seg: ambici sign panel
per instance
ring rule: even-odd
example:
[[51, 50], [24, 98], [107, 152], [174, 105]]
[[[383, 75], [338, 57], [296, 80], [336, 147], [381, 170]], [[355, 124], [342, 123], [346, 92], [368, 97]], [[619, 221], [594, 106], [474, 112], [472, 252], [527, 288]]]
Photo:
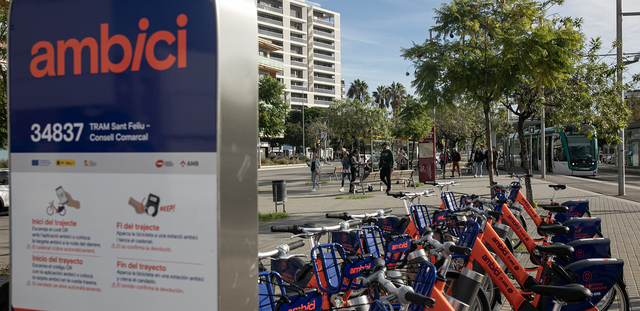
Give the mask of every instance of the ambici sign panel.
[[215, 2], [207, 0], [173, 1], [144, 0], [136, 1], [94, 1], [74, 0], [52, 1], [21, 0], [12, 3], [9, 40], [10, 96], [11, 229], [12, 305], [17, 310], [89, 310], [107, 306], [111, 309], [149, 309], [148, 303], [167, 309], [191, 309], [197, 306], [217, 306], [217, 278], [216, 236], [217, 216], [217, 40]]

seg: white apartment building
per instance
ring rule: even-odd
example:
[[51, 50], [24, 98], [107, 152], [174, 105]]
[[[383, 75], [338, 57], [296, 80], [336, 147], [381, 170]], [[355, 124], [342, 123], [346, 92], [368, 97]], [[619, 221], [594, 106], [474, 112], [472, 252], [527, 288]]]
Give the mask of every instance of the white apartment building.
[[[260, 62], [283, 70], [276, 74], [276, 78], [286, 86], [285, 93], [285, 99], [292, 109], [301, 110], [303, 105], [314, 107], [327, 107], [336, 99], [344, 99], [344, 81], [341, 76], [340, 14], [322, 8], [319, 4], [302, 0], [256, 0], [258, 24], [258, 34], [260, 38], [270, 40], [272, 44], [281, 47], [281, 50], [271, 51], [260, 49]], [[260, 70], [260, 76], [270, 72]]]

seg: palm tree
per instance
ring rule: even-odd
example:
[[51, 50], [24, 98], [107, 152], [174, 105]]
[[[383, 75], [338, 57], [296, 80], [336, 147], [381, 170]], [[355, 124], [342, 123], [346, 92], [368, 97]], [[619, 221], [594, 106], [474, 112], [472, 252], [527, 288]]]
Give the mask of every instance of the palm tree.
[[398, 116], [397, 115], [401, 105], [403, 104], [403, 100], [406, 95], [406, 90], [404, 86], [399, 83], [393, 82], [389, 88], [390, 98], [390, 106], [391, 106], [394, 118]]
[[384, 109], [389, 108], [389, 90], [387, 86], [378, 86], [376, 90], [372, 93], [374, 100], [375, 103], [379, 105], [377, 106]]
[[347, 97], [353, 99], [357, 99], [361, 101], [361, 102], [365, 102], [365, 100], [368, 95], [368, 86], [365, 81], [362, 81], [358, 79], [357, 79], [352, 82], [352, 83], [347, 93]]

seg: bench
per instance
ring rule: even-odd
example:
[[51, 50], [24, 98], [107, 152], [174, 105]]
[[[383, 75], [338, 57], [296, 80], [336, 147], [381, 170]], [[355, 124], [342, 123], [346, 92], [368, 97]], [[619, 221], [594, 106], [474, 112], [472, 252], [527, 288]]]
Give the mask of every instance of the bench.
[[[471, 174], [473, 171], [473, 166], [471, 162], [471, 165], [467, 162], [460, 161], [460, 169], [461, 173]], [[447, 163], [445, 166], [445, 171], [447, 174], [451, 173], [451, 171], [453, 167], [453, 163]], [[443, 173], [440, 167], [440, 163], [436, 163], [436, 169], [437, 175], [441, 175]], [[447, 175], [447, 177], [450, 177], [450, 175]]]
[[[360, 181], [354, 181], [354, 193], [358, 193], [357, 186], [360, 186], [362, 193], [365, 194], [365, 184], [372, 184], [376, 182], [380, 183], [379, 184], [380, 190], [382, 193], [384, 184], [380, 179], [380, 171], [374, 172], [366, 172], [360, 174]], [[402, 181], [405, 189], [407, 188], [407, 184], [411, 185], [413, 183], [414, 190], [416, 188], [415, 183], [413, 177], [414, 170], [395, 170], [391, 173], [390, 178], [391, 182], [398, 181]]]
[[335, 177], [337, 181], [338, 180], [341, 178], [341, 172], [342, 168], [340, 165], [340, 170], [338, 170], [338, 167], [334, 167], [334, 168], [333, 172], [327, 172], [326, 174], [330, 175], [329, 176], [329, 181], [333, 180], [332, 179], [332, 177]]

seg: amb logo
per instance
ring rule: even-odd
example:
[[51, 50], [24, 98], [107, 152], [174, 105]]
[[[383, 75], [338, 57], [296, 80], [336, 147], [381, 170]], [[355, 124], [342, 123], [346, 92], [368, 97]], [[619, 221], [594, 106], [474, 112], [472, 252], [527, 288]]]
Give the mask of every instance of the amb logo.
[[[36, 42], [31, 49], [32, 59], [30, 63], [30, 72], [33, 77], [40, 78], [47, 76], [66, 76], [65, 55], [70, 48], [73, 54], [73, 75], [82, 75], [82, 50], [89, 49], [89, 72], [93, 74], [114, 72], [112, 73], [120, 73], [127, 70], [134, 71], [139, 71], [142, 62], [143, 56], [149, 66], [156, 70], [165, 70], [171, 67], [177, 62], [177, 68], [187, 68], [187, 29], [177, 29], [176, 35], [166, 30], [161, 30], [149, 35], [145, 32], [149, 27], [150, 23], [147, 18], [141, 18], [138, 23], [139, 33], [134, 43], [128, 38], [121, 34], [109, 35], [109, 23], [100, 24], [100, 32], [99, 39], [88, 37], [81, 40], [74, 38], [66, 40], [59, 40], [55, 42], [43, 41]], [[157, 59], [155, 54], [156, 46], [161, 40], [170, 47], [177, 41], [175, 54], [169, 53], [164, 60]], [[114, 63], [109, 57], [109, 51], [114, 45], [123, 50], [123, 58], [118, 62]], [[179, 14], [176, 19], [176, 25], [181, 28], [186, 26], [188, 19], [185, 14]]]

